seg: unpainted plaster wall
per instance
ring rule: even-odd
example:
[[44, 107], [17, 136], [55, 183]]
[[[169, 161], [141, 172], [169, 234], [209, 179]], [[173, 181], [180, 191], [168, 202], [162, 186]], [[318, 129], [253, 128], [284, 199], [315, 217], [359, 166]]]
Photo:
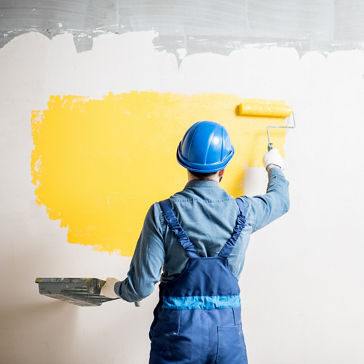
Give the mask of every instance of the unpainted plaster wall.
[[[250, 363], [285, 364], [361, 364], [364, 353], [362, 342], [364, 296], [362, 288], [364, 283], [363, 255], [362, 192], [363, 183], [362, 154], [364, 79], [364, 53], [358, 50], [333, 52], [326, 57], [318, 52], [308, 52], [300, 58], [295, 48], [275, 47], [234, 51], [228, 56], [209, 53], [186, 56], [178, 67], [178, 60], [171, 52], [156, 50], [153, 41], [155, 34], [151, 32], [108, 34], [95, 38], [93, 50], [77, 54], [71, 35], [59, 35], [50, 40], [38, 33], [24, 34], [14, 39], [0, 50], [0, 123], [1, 214], [0, 274], [3, 278], [0, 308], [0, 363], [110, 363], [143, 364], [147, 362], [149, 348], [148, 331], [157, 297], [156, 292], [142, 303], [141, 309], [122, 301], [109, 303], [97, 308], [80, 308], [39, 296], [34, 280], [36, 276], [65, 276], [126, 277], [130, 259], [118, 255], [94, 251], [91, 247], [67, 244], [67, 229], [59, 227], [59, 221], [49, 219], [44, 206], [38, 206], [31, 181], [31, 153], [34, 147], [31, 132], [31, 110], [44, 110], [51, 95], [82, 95], [97, 98], [110, 92], [117, 94], [134, 90], [194, 94], [209, 92], [232, 94], [242, 97], [285, 99], [295, 110], [298, 128], [288, 133], [285, 147], [287, 176], [291, 184], [291, 210], [287, 215], [252, 236], [241, 281], [244, 328]], [[249, 195], [265, 192], [266, 174], [263, 168], [248, 168], [244, 181], [245, 192]]]

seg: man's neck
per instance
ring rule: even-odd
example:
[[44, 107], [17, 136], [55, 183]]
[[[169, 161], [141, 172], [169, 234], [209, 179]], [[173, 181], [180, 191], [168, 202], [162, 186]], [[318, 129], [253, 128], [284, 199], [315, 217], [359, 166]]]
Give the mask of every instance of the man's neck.
[[195, 180], [202, 181], [213, 181], [219, 183], [220, 181], [219, 182], [220, 177], [218, 175], [217, 177], [213, 176], [205, 178], [199, 178], [192, 176], [191, 179], [189, 175], [188, 182]]

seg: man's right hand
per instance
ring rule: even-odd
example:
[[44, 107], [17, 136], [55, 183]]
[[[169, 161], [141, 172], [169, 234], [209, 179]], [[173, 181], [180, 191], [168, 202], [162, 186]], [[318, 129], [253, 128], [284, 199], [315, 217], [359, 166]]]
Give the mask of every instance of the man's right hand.
[[274, 148], [269, 151], [265, 152], [264, 157], [264, 164], [267, 171], [272, 167], [276, 166], [277, 167], [283, 168], [284, 164], [284, 162], [282, 156], [281, 157], [279, 150], [276, 148]]

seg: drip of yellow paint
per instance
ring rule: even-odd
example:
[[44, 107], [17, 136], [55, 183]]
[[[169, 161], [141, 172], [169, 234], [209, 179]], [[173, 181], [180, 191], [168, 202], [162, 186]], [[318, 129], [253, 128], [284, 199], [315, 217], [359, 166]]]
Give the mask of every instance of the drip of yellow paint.
[[[33, 182], [36, 186], [37, 203], [45, 205], [50, 219], [60, 220], [61, 227], [68, 227], [68, 242], [73, 243], [91, 245], [97, 250], [119, 253], [124, 256], [132, 255], [147, 210], [152, 203], [166, 198], [183, 188], [186, 182], [186, 171], [176, 162], [176, 148], [188, 127], [198, 120], [212, 120], [223, 124], [229, 131], [236, 153], [227, 168], [222, 187], [234, 196], [243, 195], [243, 179], [246, 167], [262, 167], [262, 157], [267, 147], [266, 126], [273, 123], [271, 119], [236, 116], [236, 106], [242, 101], [238, 96], [221, 94], [184, 95], [169, 93], [147, 92], [131, 92], [115, 95], [110, 93], [102, 99], [91, 99], [79, 96], [51, 96], [46, 110], [32, 112], [32, 133], [34, 141], [31, 166]], [[285, 138], [285, 130], [272, 130], [271, 135], [275, 146], [282, 151]], [[284, 125], [284, 119], [274, 119], [275, 124]]]

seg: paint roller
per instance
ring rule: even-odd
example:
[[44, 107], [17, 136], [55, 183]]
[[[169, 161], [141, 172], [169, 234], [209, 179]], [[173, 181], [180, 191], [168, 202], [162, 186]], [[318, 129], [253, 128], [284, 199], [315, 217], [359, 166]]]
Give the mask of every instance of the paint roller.
[[268, 147], [268, 151], [273, 148], [273, 144], [271, 141], [269, 129], [274, 128], [295, 128], [296, 125], [294, 116], [294, 112], [290, 106], [286, 105], [284, 101], [276, 100], [253, 100], [246, 99], [242, 103], [238, 105], [238, 115], [250, 117], [278, 118], [286, 118], [286, 124], [282, 126], [282, 125], [267, 125]]

